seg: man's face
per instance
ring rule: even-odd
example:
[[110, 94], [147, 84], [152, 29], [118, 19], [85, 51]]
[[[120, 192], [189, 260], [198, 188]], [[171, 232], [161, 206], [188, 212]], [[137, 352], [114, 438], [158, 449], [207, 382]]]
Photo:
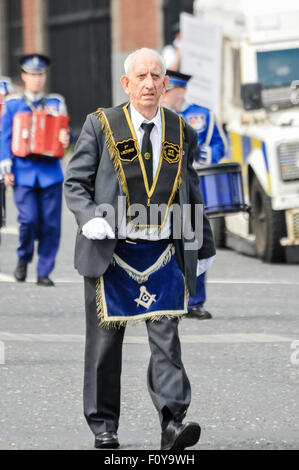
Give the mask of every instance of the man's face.
[[162, 65], [159, 60], [154, 54], [148, 53], [140, 53], [133, 62], [129, 76], [125, 76], [121, 77], [121, 82], [125, 92], [129, 94], [132, 105], [140, 112], [146, 109], [157, 109], [161, 95], [165, 91], [168, 81], [168, 77], [163, 75], [162, 69]]
[[25, 85], [25, 90], [35, 94], [41, 92], [43, 89], [45, 84], [46, 78], [46, 73], [36, 74], [32, 74], [24, 72], [23, 71], [21, 75]]

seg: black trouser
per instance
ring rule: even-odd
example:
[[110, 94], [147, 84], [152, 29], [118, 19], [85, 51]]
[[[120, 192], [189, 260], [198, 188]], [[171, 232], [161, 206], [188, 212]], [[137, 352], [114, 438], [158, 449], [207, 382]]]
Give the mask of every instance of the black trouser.
[[[85, 356], [84, 391], [84, 413], [89, 426], [94, 434], [107, 431], [117, 431], [118, 427], [120, 411], [120, 382], [122, 358], [122, 344], [126, 327], [105, 329], [99, 326], [96, 309], [96, 278], [85, 278], [86, 335]], [[178, 319], [164, 317], [157, 321], [146, 320], [151, 356], [148, 368], [147, 383], [150, 395], [159, 415], [162, 428], [171, 416], [177, 419], [182, 419], [185, 414], [190, 403], [191, 395], [190, 384], [181, 359], [181, 350], [178, 332]]]

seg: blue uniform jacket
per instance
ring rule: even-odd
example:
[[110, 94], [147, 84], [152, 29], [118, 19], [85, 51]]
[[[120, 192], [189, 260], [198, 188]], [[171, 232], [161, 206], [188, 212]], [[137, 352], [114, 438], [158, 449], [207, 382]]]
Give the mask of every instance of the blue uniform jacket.
[[198, 143], [200, 151], [197, 161], [204, 164], [209, 164], [218, 163], [220, 159], [224, 156], [226, 149], [226, 138], [223, 131], [217, 123], [214, 113], [207, 108], [194, 104], [192, 104], [182, 111], [180, 113], [188, 124], [190, 124], [196, 131], [198, 135]]
[[[5, 107], [2, 119], [2, 130], [1, 141], [0, 162], [8, 159], [12, 159], [12, 171], [15, 177], [15, 185], [33, 187], [39, 185], [42, 189], [63, 181], [64, 177], [59, 159], [53, 158], [53, 160], [35, 160], [14, 156], [11, 151], [11, 143], [13, 119], [16, 113], [26, 111], [30, 112], [31, 110], [22, 95], [9, 95], [5, 102]], [[46, 96], [44, 107], [52, 109], [60, 113], [66, 114], [66, 110], [64, 100], [60, 95], [50, 95]], [[38, 107], [42, 99], [33, 102], [34, 107]]]

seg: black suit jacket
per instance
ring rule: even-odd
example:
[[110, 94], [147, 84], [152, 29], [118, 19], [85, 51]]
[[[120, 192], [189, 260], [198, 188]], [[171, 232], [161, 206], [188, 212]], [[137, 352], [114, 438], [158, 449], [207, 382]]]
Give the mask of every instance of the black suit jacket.
[[[98, 119], [93, 113], [87, 117], [76, 145], [74, 154], [67, 167], [65, 182], [64, 186], [67, 205], [76, 217], [78, 228], [75, 251], [75, 268], [85, 277], [99, 277], [106, 271], [113, 255], [117, 241], [112, 239], [96, 240], [88, 240], [81, 232], [83, 225], [94, 217], [104, 215], [98, 205], [105, 204], [113, 205], [115, 212], [115, 219], [118, 220], [119, 212], [118, 196], [124, 196], [105, 142], [105, 137]], [[192, 164], [198, 152], [197, 139], [197, 133], [187, 124], [185, 128], [184, 151], [182, 169], [182, 182], [175, 200], [182, 207], [188, 205], [191, 210], [189, 215], [183, 212], [184, 216], [182, 222], [182, 235], [181, 239], [174, 240], [176, 254], [180, 267], [185, 275], [190, 295], [194, 295], [196, 287], [196, 271], [197, 259], [203, 259], [213, 256], [215, 252], [213, 237], [209, 222], [205, 214], [203, 214], [202, 227], [203, 245], [191, 242], [189, 234], [186, 238], [185, 228], [190, 222], [194, 229], [196, 204], [202, 204], [202, 200], [198, 185], [198, 178]], [[114, 221], [110, 220], [107, 213], [107, 219], [114, 229]]]

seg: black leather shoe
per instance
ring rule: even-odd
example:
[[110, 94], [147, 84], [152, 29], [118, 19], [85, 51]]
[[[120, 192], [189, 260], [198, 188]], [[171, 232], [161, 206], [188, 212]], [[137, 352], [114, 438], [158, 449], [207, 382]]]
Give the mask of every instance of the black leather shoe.
[[170, 421], [164, 431], [162, 431], [161, 438], [161, 450], [183, 450], [188, 447], [194, 446], [198, 441], [200, 437], [201, 429], [198, 423], [194, 422], [188, 422], [185, 424], [180, 423], [182, 422]]
[[117, 435], [117, 433], [113, 432], [103, 432], [95, 436], [95, 448], [102, 448], [102, 449], [106, 448], [110, 448], [114, 449], [119, 447], [119, 443]]
[[201, 306], [195, 306], [190, 309], [188, 313], [187, 318], [192, 318], [201, 320], [206, 319], [211, 319], [212, 317], [212, 315], [206, 310]]
[[46, 286], [53, 286], [55, 285], [53, 281], [48, 277], [38, 277], [37, 280], [37, 285]]
[[14, 276], [17, 281], [19, 282], [23, 282], [26, 280], [27, 272], [27, 265], [26, 263], [18, 262], [17, 266], [14, 272]]

